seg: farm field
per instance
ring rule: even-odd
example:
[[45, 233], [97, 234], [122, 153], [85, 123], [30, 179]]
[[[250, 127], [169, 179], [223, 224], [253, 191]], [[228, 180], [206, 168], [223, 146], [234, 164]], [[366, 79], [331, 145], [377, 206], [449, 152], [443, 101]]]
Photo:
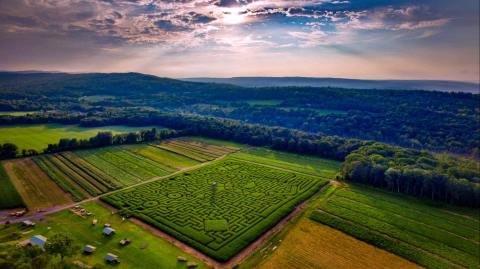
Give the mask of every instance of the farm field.
[[72, 202], [69, 196], [65, 193], [52, 181], [48, 177], [32, 160], [28, 158], [20, 159], [5, 161], [3, 163], [3, 167], [18, 192], [22, 198], [26, 206], [30, 209], [48, 208], [59, 205], [67, 204]]
[[308, 156], [291, 153], [276, 151], [264, 148], [252, 147], [231, 156], [234, 158], [277, 167], [279, 168], [292, 170], [298, 172], [316, 175], [330, 179], [335, 177], [336, 174], [340, 167], [341, 163], [337, 161], [329, 160], [311, 156]]
[[218, 146], [213, 144], [205, 143], [189, 139], [181, 139], [181, 138], [166, 141], [156, 145], [155, 146], [160, 148], [183, 156], [197, 161], [202, 162], [211, 161], [224, 155], [232, 153], [237, 150], [231, 148], [222, 146]]
[[419, 200], [362, 186], [352, 185], [347, 188], [340, 189], [311, 215], [311, 219], [340, 230], [350, 235], [403, 257], [428, 268], [479, 268], [480, 232], [480, 221], [477, 211], [473, 209], [467, 213], [467, 209], [449, 211], [450, 207], [435, 206]]
[[[145, 268], [187, 268], [186, 263], [177, 262], [176, 256], [182, 256], [197, 264], [200, 269], [208, 268], [205, 264], [166, 241], [152, 234], [148, 231], [129, 221], [122, 221], [121, 217], [117, 214], [112, 215], [109, 210], [97, 202], [89, 202], [81, 206], [93, 215], [89, 217], [82, 217], [75, 215], [68, 210], [64, 210], [47, 216], [33, 228], [20, 228], [21, 224], [12, 225], [7, 228], [0, 225], [0, 246], [12, 245], [30, 237], [39, 234], [49, 238], [56, 234], [61, 233], [73, 239], [76, 250], [71, 260], [77, 260], [90, 266], [99, 265], [103, 268], [117, 268], [122, 269], [139, 268], [139, 262]], [[114, 266], [108, 265], [104, 262], [105, 255], [110, 252], [118, 255], [120, 263]], [[109, 223], [116, 231], [115, 235], [108, 237], [101, 235], [104, 223]], [[88, 256], [81, 254], [83, 247], [89, 243], [97, 248], [93, 254]], [[119, 241], [125, 237], [133, 241], [127, 246], [121, 248]], [[18, 237], [11, 241], [6, 240], [12, 233], [16, 233]], [[94, 218], [98, 220], [98, 224], [93, 227], [92, 222]]]
[[228, 148], [234, 150], [238, 150], [243, 149], [249, 147], [248, 145], [234, 142], [226, 140], [208, 138], [206, 137], [196, 136], [192, 136], [190, 137], [182, 137], [182, 140], [187, 141], [191, 141], [198, 142], [206, 144], [214, 145]]
[[[43, 155], [3, 162], [7, 171], [1, 183], [4, 188], [0, 191], [5, 192], [5, 198], [1, 208], [10, 208], [23, 203], [15, 197], [15, 189], [8, 178], [10, 177], [29, 208], [43, 208], [75, 201], [80, 201], [90, 197], [95, 196], [158, 177], [167, 175], [179, 170], [199, 164], [200, 162], [182, 155], [150, 145], [140, 144], [136, 145], [117, 146]], [[195, 147], [199, 147], [207, 153], [215, 156], [221, 152], [231, 152], [229, 149], [198, 142], [192, 142]], [[44, 188], [48, 186], [52, 188], [53, 195], [38, 189]], [[181, 142], [189, 146], [190, 142]], [[173, 144], [176, 141], [168, 141]]]
[[302, 201], [308, 198], [328, 182], [320, 177], [287, 171], [234, 159], [227, 158], [196, 170], [173, 176], [169, 178], [152, 182], [126, 190], [103, 196], [102, 200], [120, 209], [122, 214], [134, 216], [185, 242], [220, 261], [225, 261], [232, 257], [289, 213]]
[[354, 238], [334, 229], [311, 220], [303, 218], [286, 236], [273, 252], [272, 256], [263, 263], [252, 268], [267, 269], [273, 269], [277, 268], [288, 269], [296, 269], [298, 268], [307, 269], [326, 268], [324, 269], [349, 268], [368, 269], [372, 268], [397, 269], [421, 268], [421, 267], [404, 259]]
[[159, 163], [161, 163], [169, 167], [176, 170], [192, 166], [198, 164], [200, 162], [178, 154], [154, 146], [148, 145], [127, 145], [122, 147], [139, 155], [140, 155], [150, 159]]
[[32, 124], [30, 125], [18, 125], [0, 126], [0, 144], [7, 143], [7, 142], [16, 144], [20, 149], [34, 149], [38, 151], [41, 151], [47, 147], [49, 143], [57, 143], [62, 138], [74, 138], [83, 139], [91, 137], [102, 131], [109, 131], [113, 133], [123, 133], [153, 128], [154, 126], [137, 127], [121, 126], [107, 126], [91, 128], [81, 127], [77, 125], [47, 124]]
[[120, 177], [122, 174], [127, 176], [123, 178], [119, 178], [119, 180], [126, 185], [130, 185], [139, 182], [158, 176], [163, 176], [175, 171], [175, 169], [140, 155], [136, 154], [121, 147], [107, 147], [98, 149], [76, 151], [75, 154], [81, 158], [103, 170], [112, 175], [115, 174]]
[[23, 201], [21, 197], [10, 180], [3, 167], [4, 166], [0, 164], [0, 198], [1, 196], [0, 203], [0, 209], [7, 209], [23, 207], [24, 205]]

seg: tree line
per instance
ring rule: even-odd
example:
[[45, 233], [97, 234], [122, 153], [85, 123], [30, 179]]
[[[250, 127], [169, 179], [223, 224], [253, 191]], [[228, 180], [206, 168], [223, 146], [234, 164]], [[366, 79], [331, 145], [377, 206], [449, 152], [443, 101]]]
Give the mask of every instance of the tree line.
[[44, 153], [50, 153], [73, 150], [89, 148], [105, 147], [105, 146], [129, 144], [134, 144], [170, 138], [178, 136], [181, 132], [169, 129], [162, 129], [158, 130], [155, 128], [148, 130], [142, 130], [138, 132], [132, 132], [121, 134], [116, 134], [114, 135], [110, 132], [100, 132], [96, 135], [88, 139], [66, 138], [60, 139], [58, 143], [48, 144], [47, 148], [44, 151]]
[[479, 207], [480, 187], [480, 174], [477, 161], [469, 159], [460, 159], [448, 154], [438, 155], [430, 152], [404, 148], [376, 142], [321, 135], [317, 133], [310, 133], [288, 128], [250, 124], [235, 120], [189, 114], [147, 112], [136, 113], [127, 112], [111, 114], [97, 114], [93, 117], [84, 117], [79, 121], [82, 126], [123, 125], [145, 126], [152, 125], [163, 126], [171, 129], [147, 130], [137, 133], [114, 135], [110, 133], [101, 133], [87, 140], [63, 139], [56, 144], [52, 144], [44, 151], [47, 153], [84, 148], [143, 142], [183, 135], [192, 135], [229, 140], [254, 146], [265, 146], [274, 149], [344, 161], [339, 179], [362, 183], [393, 191], [459, 205]]
[[479, 163], [473, 160], [457, 158], [447, 154], [435, 155], [430, 152], [402, 148], [380, 143], [376, 143], [362, 147], [348, 155], [342, 166], [339, 178], [343, 180], [357, 182], [400, 193], [458, 205], [476, 207], [480, 207], [480, 180]]

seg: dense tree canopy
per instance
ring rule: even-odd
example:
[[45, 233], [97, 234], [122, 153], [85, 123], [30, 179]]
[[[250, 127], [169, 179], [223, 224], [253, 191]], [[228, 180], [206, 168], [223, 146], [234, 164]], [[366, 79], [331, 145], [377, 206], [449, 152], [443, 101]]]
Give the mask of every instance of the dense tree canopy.
[[188, 82], [133, 73], [122, 74], [25, 74], [0, 72], [0, 110], [30, 110], [53, 111], [58, 115], [63, 112], [77, 112], [77, 116], [70, 114], [72, 118], [62, 118], [67, 122], [75, 119], [78, 115], [140, 108], [168, 112], [190, 113], [236, 119], [251, 123], [292, 128], [304, 131], [344, 137], [379, 141], [409, 147], [466, 154], [477, 154], [480, 143], [480, 95], [476, 94], [391, 90], [368, 90], [298, 87], [286, 87], [244, 88], [232, 85]]
[[479, 163], [475, 161], [461, 158], [456, 158], [446, 154], [436, 155], [429, 152], [402, 148], [379, 143], [361, 147], [347, 156], [341, 170], [341, 179], [367, 184], [397, 192], [460, 205], [480, 207], [480, 176]]

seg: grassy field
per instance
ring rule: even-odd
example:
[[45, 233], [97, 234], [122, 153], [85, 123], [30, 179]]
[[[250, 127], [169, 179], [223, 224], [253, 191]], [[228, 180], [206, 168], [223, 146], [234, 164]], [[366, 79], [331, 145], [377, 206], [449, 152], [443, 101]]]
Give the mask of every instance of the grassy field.
[[[422, 201], [361, 186], [351, 186], [339, 190], [311, 216], [312, 219], [342, 231], [369, 243], [406, 258], [428, 268], [480, 268], [480, 264], [478, 258], [480, 254], [480, 222], [478, 211], [473, 209], [467, 214], [461, 213], [469, 210], [451, 211], [451, 207], [433, 206]], [[471, 216], [477, 214], [477, 219]]]
[[316, 175], [330, 179], [334, 178], [340, 167], [341, 163], [337, 161], [329, 160], [316, 157], [296, 154], [271, 150], [264, 148], [256, 148], [252, 147], [244, 150], [240, 153], [232, 155], [232, 157], [243, 160], [274, 166], [279, 168], [292, 170], [298, 172]]
[[21, 197], [10, 180], [3, 167], [4, 166], [0, 164], [0, 198], [1, 196], [0, 203], [0, 209], [6, 209], [23, 207], [24, 203]]
[[152, 128], [152, 126], [140, 127], [116, 126], [109, 126], [90, 128], [81, 127], [77, 125], [47, 124], [34, 124], [30, 125], [18, 125], [0, 126], [0, 144], [7, 143], [7, 142], [16, 144], [21, 149], [33, 149], [40, 151], [47, 147], [49, 143], [57, 143], [62, 138], [88, 138], [94, 136], [101, 131], [110, 131], [113, 133], [122, 133], [135, 131]]
[[32, 160], [28, 158], [20, 159], [5, 161], [3, 164], [5, 170], [13, 184], [21, 196], [24, 202], [29, 209], [47, 208], [59, 205], [71, 203], [72, 201], [69, 196], [65, 193], [52, 181], [49, 178]]
[[228, 159], [208, 165], [199, 169], [150, 183], [102, 197], [102, 199], [120, 209], [123, 214], [136, 216], [142, 220], [153, 225], [200, 250], [218, 260], [224, 261], [229, 259], [275, 224], [295, 208], [297, 204], [309, 197], [327, 182], [319, 177], [295, 173], [232, 159]]
[[[37, 224], [33, 231], [28, 232], [30, 228], [23, 230], [19, 229], [20, 225], [12, 225], [8, 228], [0, 227], [0, 239], [5, 238], [16, 231], [22, 237], [10, 242], [3, 242], [3, 244], [12, 244], [38, 234], [46, 236], [48, 238], [58, 233], [62, 233], [72, 238], [77, 249], [75, 254], [70, 260], [78, 260], [91, 266], [98, 264], [104, 266], [101, 268], [117, 268], [121, 269], [140, 268], [170, 268], [174, 269], [187, 268], [185, 263], [177, 262], [176, 256], [182, 256], [198, 264], [198, 268], [203, 269], [208, 268], [205, 264], [189, 255], [168, 242], [161, 239], [140, 227], [129, 221], [123, 221], [117, 214], [112, 215], [110, 211], [96, 202], [90, 202], [81, 206], [94, 215], [85, 218], [75, 215], [67, 210], [62, 211], [45, 217], [43, 221]], [[107, 265], [104, 261], [104, 256], [110, 252], [118, 255], [120, 263], [117, 265]], [[116, 234], [111, 237], [106, 237], [102, 235], [103, 224], [108, 223], [116, 230]], [[83, 247], [87, 244], [97, 247], [96, 252], [88, 256], [81, 254]], [[133, 241], [130, 245], [123, 247], [119, 246], [119, 241], [125, 237]], [[94, 218], [98, 220], [98, 224], [94, 226], [91, 223]]]

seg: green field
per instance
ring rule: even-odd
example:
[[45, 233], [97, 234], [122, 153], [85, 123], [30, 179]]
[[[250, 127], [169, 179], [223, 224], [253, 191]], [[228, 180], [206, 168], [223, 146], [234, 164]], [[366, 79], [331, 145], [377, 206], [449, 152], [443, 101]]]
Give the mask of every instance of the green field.
[[334, 178], [340, 167], [341, 163], [337, 161], [329, 160], [316, 157], [296, 154], [271, 150], [264, 148], [252, 148], [244, 149], [241, 153], [238, 153], [231, 156], [234, 158], [277, 167], [279, 168], [292, 170], [298, 172], [311, 174], [321, 176], [330, 179]]
[[185, 168], [196, 164], [199, 162], [144, 144], [138, 145], [118, 146], [95, 149], [83, 150], [72, 152], [66, 152], [37, 156], [32, 158], [39, 167], [56, 183], [76, 201], [82, 200], [89, 196], [94, 196], [147, 180], [155, 177], [167, 175], [181, 168]]
[[[224, 261], [229, 259], [270, 228], [295, 208], [297, 204], [309, 197], [327, 182], [319, 177], [301, 174], [233, 159], [226, 159], [196, 170], [146, 184], [102, 197], [102, 199], [120, 209], [123, 214], [135, 216], [146, 222], [151, 224], [200, 250], [218, 260]], [[215, 181], [216, 187], [212, 186]]]
[[149, 146], [143, 145], [126, 145], [128, 146], [123, 146], [123, 148], [150, 159], [163, 164], [173, 169], [180, 169], [192, 166], [197, 164], [200, 162], [175, 153], [170, 151], [164, 150], [160, 148], [153, 146], [147, 145]]
[[[182, 256], [198, 264], [198, 268], [203, 269], [208, 267], [200, 261], [187, 254], [168, 242], [157, 237], [150, 232], [129, 221], [122, 221], [121, 217], [116, 214], [112, 215], [110, 210], [95, 202], [90, 202], [81, 206], [94, 215], [84, 218], [73, 214], [68, 210], [66, 210], [44, 217], [43, 221], [37, 224], [33, 231], [29, 228], [21, 228], [20, 224], [11, 226], [7, 228], [0, 226], [0, 245], [13, 245], [17, 242], [38, 234], [43, 235], [49, 238], [55, 234], [59, 233], [64, 234], [73, 239], [76, 248], [75, 255], [69, 260], [78, 260], [91, 266], [99, 264], [104, 268], [179, 268], [187, 268], [185, 263], [177, 262], [176, 256]], [[104, 261], [104, 256], [110, 252], [118, 255], [120, 263], [117, 265], [107, 265]], [[108, 223], [116, 230], [116, 234], [111, 237], [107, 237], [102, 235], [103, 224]], [[85, 255], [81, 254], [83, 247], [87, 244], [97, 247], [96, 251], [91, 255]], [[119, 246], [119, 241], [124, 238], [128, 238], [133, 242], [129, 245], [124, 247]], [[21, 237], [11, 241], [5, 240], [14, 233]], [[91, 222], [94, 218], [98, 220], [98, 224], [94, 226]]]
[[480, 254], [480, 218], [478, 210], [471, 209], [453, 210], [449, 206], [432, 205], [423, 201], [399, 195], [361, 186], [350, 186], [350, 187], [338, 190], [328, 201], [312, 214], [311, 218], [346, 233], [417, 263], [428, 268], [480, 268], [480, 263], [478, 258]]
[[62, 138], [74, 138], [83, 139], [95, 136], [98, 132], [105, 131], [109, 131], [113, 133], [122, 133], [136, 131], [153, 128], [154, 126], [137, 127], [121, 126], [107, 126], [91, 128], [81, 127], [77, 125], [47, 124], [33, 124], [31, 125], [18, 125], [0, 126], [0, 144], [7, 143], [7, 142], [16, 144], [21, 149], [34, 149], [38, 151], [41, 151], [47, 147], [49, 143], [57, 143]]
[[24, 207], [24, 203], [21, 197], [13, 185], [5, 171], [3, 167], [4, 166], [0, 164], [0, 198], [1, 196], [0, 203], [0, 209], [6, 209]]
[[211, 161], [222, 156], [229, 154], [237, 150], [232, 148], [222, 146], [218, 146], [213, 144], [200, 142], [190, 139], [173, 139], [161, 143], [155, 146], [164, 150], [172, 152], [183, 156], [187, 158], [195, 160], [201, 162]]
[[[164, 176], [176, 170], [163, 164], [154, 161], [150, 159], [119, 147], [107, 147], [97, 149], [76, 151], [75, 154], [104, 171], [110, 171], [114, 169], [124, 175], [130, 175], [124, 184], [130, 184], [130, 176], [132, 176], [139, 181], [150, 179], [157, 176]], [[124, 181], [121, 177], [118, 179]], [[107, 173], [112, 174], [112, 172], [108, 172]]]

